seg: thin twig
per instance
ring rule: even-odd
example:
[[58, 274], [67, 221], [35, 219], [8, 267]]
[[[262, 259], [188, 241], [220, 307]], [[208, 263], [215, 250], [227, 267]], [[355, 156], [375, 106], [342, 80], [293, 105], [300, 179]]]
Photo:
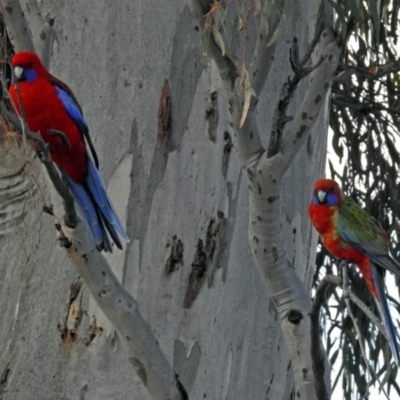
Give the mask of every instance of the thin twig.
[[316, 30], [314, 38], [305, 53], [304, 57], [300, 61], [297, 39], [295, 36], [293, 39], [293, 44], [290, 53], [290, 61], [294, 74], [288, 78], [282, 87], [279, 100], [275, 109], [270, 140], [268, 148], [268, 158], [272, 157], [278, 153], [280, 149], [280, 144], [284, 127], [285, 125], [291, 118], [286, 116], [286, 112], [299, 82], [305, 77], [321, 65], [325, 58], [326, 57], [321, 57], [315, 65], [305, 68], [306, 63], [308, 62], [323, 32], [323, 25], [320, 23], [320, 28]]
[[321, 346], [320, 329], [320, 325], [319, 321], [321, 308], [326, 299], [326, 292], [330, 284], [341, 285], [341, 280], [339, 277], [332, 275], [327, 275], [321, 281], [317, 288], [310, 315], [311, 321], [311, 353], [314, 378], [314, 383], [318, 400], [329, 400], [329, 396], [327, 391], [324, 377], [325, 371], [325, 356]]

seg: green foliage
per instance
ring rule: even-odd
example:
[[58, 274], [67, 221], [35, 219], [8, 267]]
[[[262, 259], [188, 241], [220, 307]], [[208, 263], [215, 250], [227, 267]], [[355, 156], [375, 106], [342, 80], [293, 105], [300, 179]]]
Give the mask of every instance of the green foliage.
[[[330, 125], [333, 132], [332, 146], [334, 153], [329, 161], [330, 176], [341, 182], [344, 192], [350, 195], [378, 219], [391, 238], [391, 253], [399, 259], [400, 251], [398, 231], [400, 214], [400, 179], [399, 175], [400, 159], [400, 139], [399, 135], [400, 121], [400, 89], [398, 51], [398, 21], [400, 4], [398, 0], [366, 0], [340, 0], [336, 2], [330, 1], [335, 11], [335, 31], [342, 37], [344, 49], [334, 80], [332, 90]], [[335, 290], [325, 311], [324, 320], [327, 350], [337, 378], [334, 384], [343, 386], [345, 400], [368, 395], [370, 386], [375, 384], [377, 378], [390, 396], [395, 392], [400, 396], [400, 387], [396, 382], [397, 368], [393, 361], [387, 341], [355, 305], [352, 310], [360, 327], [370, 364], [374, 368], [376, 377], [367, 373], [355, 329], [345, 307], [340, 290]], [[354, 268], [349, 272], [353, 290], [378, 316], [374, 302], [362, 278]], [[337, 272], [334, 262], [322, 248], [317, 257], [316, 283], [327, 273]], [[395, 323], [399, 316], [400, 306], [397, 301], [389, 296]], [[344, 169], [335, 167], [334, 159], [339, 159]]]

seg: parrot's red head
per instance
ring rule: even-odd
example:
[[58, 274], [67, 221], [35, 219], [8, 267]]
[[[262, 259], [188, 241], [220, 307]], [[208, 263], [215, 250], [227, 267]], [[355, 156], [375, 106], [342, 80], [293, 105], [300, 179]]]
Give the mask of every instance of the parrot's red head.
[[340, 205], [343, 201], [342, 192], [337, 182], [331, 179], [321, 179], [316, 181], [314, 185], [314, 190], [312, 199], [312, 203], [316, 206], [320, 205], [331, 206], [335, 206]]
[[14, 79], [21, 82], [31, 82], [38, 78], [45, 78], [48, 76], [48, 72], [37, 55], [33, 52], [23, 51], [24, 52], [19, 52], [14, 55], [11, 61], [13, 68], [14, 75]]

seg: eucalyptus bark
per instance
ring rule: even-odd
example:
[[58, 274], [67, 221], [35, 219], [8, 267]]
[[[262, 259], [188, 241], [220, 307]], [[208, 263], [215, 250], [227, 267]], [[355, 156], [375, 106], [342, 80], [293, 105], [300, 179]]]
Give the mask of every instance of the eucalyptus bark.
[[[81, 104], [100, 158], [101, 170], [116, 208], [126, 224], [131, 241], [125, 250], [106, 257], [114, 273], [129, 294], [137, 300], [137, 309], [157, 341], [168, 366], [175, 372], [190, 398], [290, 399], [294, 379], [299, 382], [297, 366], [293, 371], [293, 357], [281, 330], [282, 309], [275, 307], [279, 296], [261, 282], [249, 247], [248, 228], [256, 209], [264, 207], [256, 184], [250, 197], [250, 222], [247, 175], [262, 159], [260, 149], [267, 146], [276, 103], [283, 83], [291, 73], [289, 52], [295, 31], [302, 53], [312, 40], [318, 3], [310, 0], [294, 7], [291, 23], [286, 25], [273, 47], [279, 50], [259, 62], [268, 69], [256, 78], [257, 110], [251, 107], [243, 128], [244, 133], [254, 129], [254, 142], [244, 141], [245, 151], [236, 153], [231, 147], [241, 140], [230, 127], [229, 100], [218, 62], [203, 60], [198, 22], [192, 17], [186, 2], [161, 3], [157, 1], [96, 2], [96, 8], [84, 1], [57, 5], [47, 0], [39, 3], [42, 16], [49, 16], [52, 26], [50, 71], [70, 86]], [[109, 322], [100, 311], [57, 242], [53, 217], [41, 213], [43, 203], [56, 205], [41, 180], [35, 162], [19, 175], [35, 188], [25, 194], [23, 221], [16, 219], [12, 231], [0, 236], [0, 311], [3, 319], [0, 329], [0, 399], [28, 398], [143, 399], [149, 395], [142, 376], [136, 375], [124, 348], [129, 334], [122, 335], [116, 320]], [[306, 214], [312, 183], [324, 170], [328, 108], [321, 98], [321, 107], [311, 129], [305, 133], [309, 138], [280, 179], [282, 190], [273, 189], [267, 196], [279, 195], [283, 203], [273, 202], [274, 222], [279, 214], [282, 221], [265, 227], [268, 233], [280, 235], [288, 263], [293, 267], [291, 279], [302, 281], [303, 288], [299, 295], [309, 307], [316, 240]], [[300, 84], [289, 107], [295, 116], [311, 83], [309, 76]], [[25, 15], [32, 32], [40, 32], [44, 25], [24, 5]], [[256, 246], [253, 239], [266, 234], [261, 223], [254, 227], [263, 233], [250, 233], [251, 249], [255, 255]], [[15, 158], [11, 171], [20, 171], [22, 154]], [[41, 38], [33, 34], [35, 49], [42, 45]], [[64, 231], [71, 239], [82, 234], [78, 231]], [[240, 119], [240, 111], [237, 107], [233, 118]], [[263, 48], [265, 44], [262, 40], [254, 45]], [[264, 90], [259, 89], [267, 78]]]

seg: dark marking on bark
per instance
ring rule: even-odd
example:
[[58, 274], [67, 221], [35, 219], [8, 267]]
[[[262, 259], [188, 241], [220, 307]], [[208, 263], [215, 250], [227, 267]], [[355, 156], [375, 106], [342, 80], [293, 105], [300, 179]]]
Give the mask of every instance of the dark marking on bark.
[[301, 397], [300, 391], [297, 391], [296, 393], [296, 397], [299, 398]]
[[257, 236], [253, 236], [253, 240], [258, 244], [259, 242], [259, 238]]
[[305, 112], [303, 112], [301, 117], [304, 121], [307, 117], [309, 115]]
[[172, 245], [170, 246], [168, 243], [167, 247], [171, 247], [170, 255], [167, 260], [165, 266], [165, 271], [167, 275], [176, 270], [179, 268], [179, 265], [183, 266], [183, 257], [184, 249], [183, 242], [175, 235], [173, 236]]
[[131, 339], [127, 334], [125, 338], [126, 338], [126, 340], [130, 341]]
[[214, 218], [211, 218], [209, 222], [206, 234], [205, 245], [202, 239], [199, 239], [197, 245], [196, 250], [192, 264], [192, 269], [190, 274], [183, 305], [186, 309], [190, 307], [197, 297], [207, 275], [209, 276], [208, 281], [208, 287], [212, 286], [213, 275], [219, 266], [218, 261], [221, 249], [221, 240], [222, 240], [227, 222], [226, 218], [221, 219], [217, 224]]
[[[53, 207], [51, 206], [46, 206], [45, 204], [42, 208], [42, 210], [43, 212], [53, 216]], [[59, 224], [55, 224], [57, 230], [60, 230], [61, 228], [61, 225]], [[57, 225], [58, 227], [59, 225], [60, 229], [57, 229]]]
[[317, 104], [319, 103], [321, 99], [321, 95], [317, 95], [314, 101], [316, 105]]
[[307, 140], [307, 153], [310, 158], [311, 158], [313, 151], [313, 142], [311, 136], [309, 136]]
[[218, 124], [219, 117], [218, 108], [218, 93], [219, 92], [215, 91], [211, 93], [210, 94], [210, 102], [208, 107], [206, 111], [206, 119], [208, 122], [208, 136], [211, 141], [215, 142], [216, 140]]
[[47, 36], [45, 32], [46, 31], [42, 31], [40, 35], [40, 39], [43, 41], [45, 41], [47, 38]]
[[308, 369], [304, 367], [302, 370], [303, 374], [303, 380], [308, 380]]
[[301, 125], [299, 130], [296, 134], [296, 136], [299, 140], [301, 138], [305, 131], [306, 131], [307, 127], [306, 125]]
[[87, 254], [83, 254], [81, 257], [85, 260], [86, 264], [88, 262], [88, 258]]
[[223, 212], [219, 210], [218, 209], [217, 214], [218, 218], [223, 219], [225, 217]]
[[289, 371], [291, 367], [291, 361], [289, 361], [287, 369], [287, 371]]
[[297, 230], [295, 227], [293, 230], [293, 234], [296, 235], [297, 231]]
[[260, 182], [258, 182], [257, 186], [258, 194], [261, 195], [262, 193], [262, 188]]
[[103, 328], [99, 326], [97, 326], [97, 321], [94, 317], [93, 321], [90, 326], [88, 332], [89, 336], [83, 339], [82, 342], [87, 345], [85, 346], [90, 346], [95, 344], [98, 342], [98, 338], [101, 337], [101, 336], [103, 332]]
[[326, 82], [324, 85], [324, 89], [327, 90], [329, 88], [330, 84], [330, 82]]
[[11, 369], [8, 364], [8, 366], [6, 366], [2, 373], [0, 377], [0, 399], [2, 399], [2, 395], [7, 389], [8, 380], [11, 374]]
[[85, 400], [85, 397], [88, 391], [88, 384], [85, 383], [82, 387], [80, 391], [79, 400]]
[[279, 195], [275, 196], [269, 196], [267, 199], [268, 203], [272, 204], [272, 203], [278, 199], [279, 199]]
[[[72, 244], [72, 243], [68, 238], [63, 235], [60, 235], [58, 239], [61, 248], [65, 248], [67, 249], [71, 248]], [[76, 248], [75, 251], [77, 251]]]
[[102, 275], [105, 276], [106, 276], [106, 275], [105, 271], [102, 271]]
[[258, 221], [262, 221], [262, 218], [259, 216], [257, 216], [257, 219]]
[[5, 6], [5, 9], [8, 14], [12, 14], [13, 10], [13, 8], [9, 6]]
[[254, 136], [252, 131], [251, 130], [249, 135], [251, 140], [253, 139], [253, 135]]
[[279, 257], [278, 252], [278, 251], [275, 245], [272, 248], [272, 253], [274, 260], [274, 262], [277, 262]]
[[179, 375], [175, 373], [174, 372], [176, 381], [176, 386], [181, 397], [181, 400], [188, 400], [189, 398], [189, 397], [183, 385], [180, 381], [179, 379]]
[[147, 385], [147, 374], [144, 365], [137, 359], [133, 357], [129, 357], [129, 360], [133, 366], [137, 374], [144, 384], [146, 387]]
[[298, 326], [303, 318], [303, 317], [302, 313], [299, 311], [294, 309], [290, 309], [292, 310], [289, 310], [287, 316], [289, 321], [294, 324]]
[[196, 250], [192, 264], [192, 269], [190, 274], [187, 288], [183, 305], [185, 308], [189, 308], [193, 302], [197, 297], [203, 284], [206, 274], [208, 263], [207, 256], [204, 250], [204, 244], [202, 239], [199, 239], [196, 248]]
[[82, 317], [83, 312], [82, 309], [82, 293], [81, 291], [83, 282], [80, 277], [76, 277], [70, 286], [68, 298], [68, 302], [66, 308], [64, 320], [63, 324], [58, 324], [57, 329], [59, 330], [61, 338], [63, 344], [73, 344], [77, 343], [81, 341], [77, 334], [77, 330], [80, 324]]
[[157, 141], [157, 145], [158, 145], [171, 137], [172, 133], [172, 104], [169, 81], [166, 78], [161, 92], [158, 110], [158, 124]]
[[232, 141], [231, 136], [226, 130], [224, 134], [224, 139], [226, 142], [224, 146], [223, 153], [222, 161], [222, 165], [221, 167], [224, 178], [226, 178], [227, 171], [229, 163], [230, 156], [233, 145]]
[[331, 61], [333, 57], [333, 55], [331, 54], [328, 56], [328, 60]]
[[264, 254], [266, 254], [267, 253], [267, 249], [265, 247], [263, 250]]

